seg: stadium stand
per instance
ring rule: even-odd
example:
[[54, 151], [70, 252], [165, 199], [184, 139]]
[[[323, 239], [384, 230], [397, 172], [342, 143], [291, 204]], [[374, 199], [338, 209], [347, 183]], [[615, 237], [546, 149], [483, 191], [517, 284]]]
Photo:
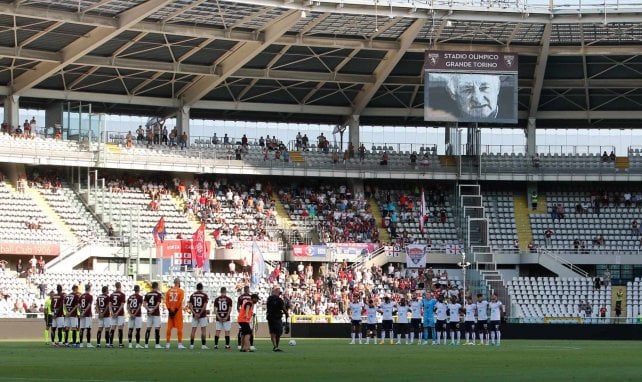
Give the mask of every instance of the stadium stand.
[[513, 192], [490, 192], [484, 194], [484, 205], [486, 208], [486, 214], [490, 222], [489, 232], [491, 245], [500, 248], [511, 248], [518, 250], [520, 246], [516, 246], [517, 234], [517, 229], [515, 219], [515, 212], [513, 198]]
[[547, 318], [568, 318], [568, 322], [573, 322], [572, 318], [589, 319], [589, 322], [598, 322], [601, 307], [606, 307], [606, 317], [611, 317], [611, 285], [595, 290], [593, 280], [589, 278], [527, 277], [516, 277], [507, 282], [511, 303], [518, 307], [518, 313], [513, 312], [513, 317], [522, 319], [529, 323], [541, 323]]

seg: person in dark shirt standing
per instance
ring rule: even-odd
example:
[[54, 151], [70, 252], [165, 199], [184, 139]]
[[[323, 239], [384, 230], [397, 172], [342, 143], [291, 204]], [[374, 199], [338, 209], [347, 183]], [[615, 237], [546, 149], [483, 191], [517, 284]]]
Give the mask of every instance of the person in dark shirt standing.
[[116, 282], [115, 285], [116, 290], [110, 296], [111, 318], [112, 328], [111, 326], [109, 345], [106, 347], [113, 347], [114, 336], [117, 329], [118, 331], [119, 348], [124, 348], [123, 339], [123, 333], [124, 319], [126, 299], [126, 295], [122, 291], [122, 287], [120, 282]]
[[288, 314], [285, 302], [281, 297], [281, 290], [278, 286], [273, 288], [272, 295], [267, 298], [267, 318], [269, 330], [274, 352], [279, 352], [283, 351], [279, 348], [280, 338], [283, 333], [283, 328], [282, 317], [284, 314], [287, 322], [288, 318]]

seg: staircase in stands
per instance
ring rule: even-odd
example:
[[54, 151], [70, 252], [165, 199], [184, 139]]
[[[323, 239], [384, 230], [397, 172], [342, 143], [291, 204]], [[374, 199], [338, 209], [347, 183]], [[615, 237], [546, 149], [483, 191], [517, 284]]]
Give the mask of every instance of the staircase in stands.
[[291, 151], [289, 152], [290, 156], [290, 162], [297, 163], [301, 163], [305, 162], [305, 160], [301, 152], [299, 151]]
[[[375, 220], [375, 224], [379, 227], [383, 227], [382, 223], [383, 219], [381, 211], [377, 202], [375, 198], [370, 198], [368, 202], [369, 202], [370, 209]], [[387, 229], [379, 228], [379, 242], [386, 243], [390, 242], [390, 235]]]
[[450, 167], [456, 167], [457, 165], [457, 160], [455, 156], [451, 155], [439, 155], [438, 158], [440, 165], [447, 168]]

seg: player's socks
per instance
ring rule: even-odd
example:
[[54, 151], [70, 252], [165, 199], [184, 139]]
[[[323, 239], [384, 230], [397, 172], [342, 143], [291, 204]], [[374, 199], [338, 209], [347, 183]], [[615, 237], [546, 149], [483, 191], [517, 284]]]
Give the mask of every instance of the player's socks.
[[118, 330], [119, 344], [122, 345], [123, 343], [123, 329], [121, 328], [119, 329]]
[[160, 328], [156, 328], [155, 331], [155, 341], [156, 345], [159, 345], [160, 343]]
[[84, 328], [81, 328], [79, 334], [80, 342], [82, 343], [83, 341], [85, 330]]
[[[397, 343], [400, 343], [401, 339], [401, 334], [397, 334]], [[407, 336], [406, 338], [406, 344], [407, 342]]]
[[56, 330], [57, 329], [53, 328], [50, 331], [50, 335], [52, 345], [54, 342], [55, 344], [55, 338]]
[[457, 336], [457, 343], [460, 343], [461, 339], [461, 331], [457, 331], [456, 335], [457, 334], [456, 338]]
[[206, 337], [207, 336], [203, 335], [202, 334], [201, 339], [202, 346], [205, 346], [206, 344]]
[[66, 344], [68, 343], [69, 331], [67, 328], [65, 331], [64, 329], [64, 343]]
[[500, 345], [501, 339], [501, 333], [500, 331], [496, 331], [496, 341], [497, 345]]
[[133, 332], [133, 328], [128, 330], [128, 343], [132, 343]]
[[215, 335], [215, 339], [214, 337], [215, 342], [215, 346], [218, 346], [219, 342], [219, 336]]
[[[424, 340], [428, 340], [430, 338], [429, 335], [429, 328], [424, 328], [423, 335]], [[420, 340], [421, 342], [421, 338], [420, 336]]]
[[472, 343], [473, 345], [475, 344], [476, 336], [475, 332], [472, 332], [471, 335], [472, 339]]
[[254, 346], [254, 337], [253, 332], [250, 336], [250, 346]]
[[146, 345], [148, 345], [151, 332], [150, 328], [149, 330], [148, 328], [145, 333], [145, 340], [144, 340]]
[[62, 343], [63, 328], [58, 328], [57, 333], [58, 331], [58, 342], [61, 343]]
[[389, 333], [390, 337], [390, 341], [391, 345], [393, 343], [394, 333], [395, 332], [391, 331]]
[[112, 328], [109, 332], [108, 339], [106, 337], [106, 341], [109, 345], [113, 345], [113, 341], [115, 333], [115, 332]]
[[363, 343], [362, 342], [362, 338], [363, 336], [362, 332], [359, 332], [358, 335], [359, 344]]
[[241, 345], [241, 335], [239, 331], [237, 338], [238, 343], [236, 344], [240, 347]]
[[410, 333], [410, 342], [411, 344], [414, 343], [414, 339], [415, 335], [414, 331]]
[[45, 343], [47, 343], [49, 338], [49, 332], [46, 328], [44, 331], [44, 339]]
[[99, 330], [97, 333], [97, 344], [100, 345], [101, 341], [102, 334], [102, 330]]
[[495, 341], [495, 331], [491, 331], [490, 334], [491, 341], [494, 345]]
[[137, 344], [141, 343], [140, 342], [140, 333], [141, 329], [137, 327], [135, 335], [136, 343]]
[[454, 343], [455, 336], [455, 332], [453, 331], [451, 331], [450, 335], [451, 339], [451, 343]]
[[225, 336], [225, 344], [226, 348], [229, 348], [230, 342], [230, 336]]
[[194, 337], [190, 337], [190, 344], [191, 348], [193, 348], [194, 342]]
[[72, 333], [72, 343], [76, 344], [77, 342], [77, 331], [73, 330]]

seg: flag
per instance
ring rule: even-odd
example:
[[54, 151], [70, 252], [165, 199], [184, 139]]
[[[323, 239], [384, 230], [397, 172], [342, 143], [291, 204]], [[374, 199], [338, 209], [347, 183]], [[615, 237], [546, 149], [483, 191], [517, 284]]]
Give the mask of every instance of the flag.
[[424, 232], [424, 228], [426, 217], [427, 217], [426, 212], [426, 205], [425, 200], [424, 189], [422, 186], [421, 190], [421, 194], [419, 220], [419, 228], [423, 238]]
[[262, 278], [265, 274], [266, 270], [266, 266], [263, 255], [255, 240], [252, 247], [252, 264], [251, 287], [254, 291], [258, 287], [260, 283]]
[[196, 267], [201, 268], [203, 267], [206, 250], [205, 235], [205, 223], [202, 223], [192, 236], [192, 243], [191, 250], [192, 258], [195, 259]]
[[153, 230], [152, 233], [156, 245], [158, 245], [159, 243], [163, 243], [165, 237], [167, 233], [165, 227], [164, 216], [161, 216], [161, 217], [156, 225]]

